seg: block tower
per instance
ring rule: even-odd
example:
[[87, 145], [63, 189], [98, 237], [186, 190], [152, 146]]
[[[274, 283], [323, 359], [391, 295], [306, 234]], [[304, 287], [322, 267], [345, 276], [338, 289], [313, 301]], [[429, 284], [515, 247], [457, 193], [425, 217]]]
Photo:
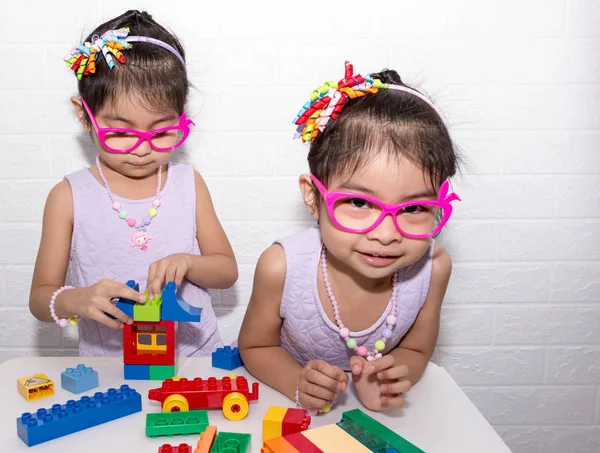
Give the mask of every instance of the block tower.
[[[130, 325], [124, 325], [123, 337], [124, 379], [152, 380], [163, 380], [174, 377], [177, 372], [177, 357], [176, 322], [200, 322], [201, 314], [201, 308], [191, 306], [181, 296], [175, 283], [170, 281], [162, 291], [162, 295], [142, 303], [137, 303], [127, 299], [119, 299], [116, 306], [135, 321]], [[139, 292], [139, 284], [130, 279], [126, 285]]]

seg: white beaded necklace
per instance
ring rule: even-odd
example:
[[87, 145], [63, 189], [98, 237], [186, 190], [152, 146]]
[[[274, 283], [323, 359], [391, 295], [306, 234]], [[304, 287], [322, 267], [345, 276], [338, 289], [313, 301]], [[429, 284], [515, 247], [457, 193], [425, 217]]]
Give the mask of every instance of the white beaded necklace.
[[159, 166], [157, 173], [157, 179], [156, 194], [151, 207], [148, 211], [148, 215], [139, 222], [134, 217], [129, 217], [126, 211], [122, 207], [110, 189], [109, 184], [101, 168], [99, 155], [97, 156], [95, 163], [100, 177], [105, 187], [107, 193], [112, 203], [112, 207], [118, 214], [119, 218], [125, 220], [128, 226], [136, 229], [131, 238], [131, 247], [139, 247], [143, 251], [147, 250], [147, 243], [153, 238], [146, 231], [146, 227], [151, 224], [153, 218], [158, 214], [157, 208], [162, 204], [159, 196], [162, 180], [162, 166]]
[[392, 307], [391, 314], [386, 317], [386, 321], [387, 327], [383, 329], [382, 334], [383, 338], [375, 342], [374, 351], [368, 351], [367, 347], [363, 345], [359, 346], [354, 338], [350, 338], [350, 330], [343, 325], [341, 318], [337, 301], [333, 294], [328, 274], [326, 250], [324, 245], [321, 252], [321, 265], [325, 287], [333, 308], [334, 318], [338, 326], [340, 335], [345, 342], [347, 347], [354, 350], [359, 355], [365, 357], [369, 362], [382, 357], [381, 351], [385, 349], [387, 339], [392, 336], [392, 332], [397, 320], [396, 315], [397, 307], [398, 271], [394, 272], [392, 279], [392, 295], [390, 301]]

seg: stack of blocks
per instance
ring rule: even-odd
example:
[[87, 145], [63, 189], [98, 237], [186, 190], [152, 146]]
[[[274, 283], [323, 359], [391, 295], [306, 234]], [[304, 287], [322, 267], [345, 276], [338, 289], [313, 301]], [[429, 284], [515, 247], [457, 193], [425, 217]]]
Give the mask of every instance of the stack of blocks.
[[[169, 282], [163, 290], [161, 295], [148, 300], [144, 303], [139, 303], [126, 299], [119, 299], [116, 306], [135, 321], [130, 325], [124, 325], [123, 332], [124, 374], [125, 379], [151, 380], [164, 380], [175, 376], [177, 369], [177, 350], [175, 322], [200, 322], [201, 308], [191, 306], [181, 297], [174, 282]], [[131, 279], [126, 285], [138, 291], [140, 285]]]
[[260, 453], [336, 453], [341, 452], [364, 453], [424, 453], [423, 451], [358, 409], [343, 413], [342, 420], [338, 423], [269, 439], [263, 439], [263, 447]]

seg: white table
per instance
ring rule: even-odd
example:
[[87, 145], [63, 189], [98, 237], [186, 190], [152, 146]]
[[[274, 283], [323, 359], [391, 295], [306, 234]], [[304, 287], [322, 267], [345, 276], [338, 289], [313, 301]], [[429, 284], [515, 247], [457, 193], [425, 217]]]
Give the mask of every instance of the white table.
[[[198, 436], [185, 436], [150, 438], [145, 437], [145, 413], [161, 411], [160, 404], [147, 399], [148, 389], [160, 387], [161, 381], [124, 381], [122, 360], [117, 358], [19, 358], [0, 364], [0, 451], [14, 453], [30, 451], [41, 451], [49, 453], [81, 452], [90, 453], [123, 452], [156, 453], [159, 446], [165, 443], [176, 445], [184, 442], [195, 446]], [[361, 409], [423, 450], [427, 453], [510, 453], [509, 449], [444, 369], [430, 363], [421, 381], [406, 395], [407, 405], [403, 410], [376, 413]], [[34, 412], [39, 408], [49, 408], [53, 404], [60, 403], [112, 387], [117, 387], [126, 382], [141, 394], [143, 402], [142, 412], [32, 447], [27, 447], [16, 434], [16, 418], [24, 412]], [[261, 384], [259, 391], [259, 401], [250, 403], [249, 415], [243, 421], [233, 422], [225, 419], [220, 410], [209, 410], [209, 421], [218, 431], [251, 433], [252, 437], [249, 453], [259, 453], [261, 448], [262, 419], [269, 406], [276, 405], [291, 407], [292, 403], [278, 392]], [[100, 387], [77, 396], [63, 389], [60, 384], [60, 373], [68, 367], [75, 367], [79, 362], [92, 367], [99, 372]], [[43, 372], [55, 382], [55, 395], [28, 403], [17, 391], [16, 378]], [[181, 358], [179, 364], [179, 375], [183, 377], [221, 377], [234, 372], [212, 368], [208, 358]], [[350, 388], [347, 397], [341, 399], [330, 413], [313, 417], [311, 428], [339, 422], [344, 411], [361, 407]], [[243, 367], [234, 371], [254, 381]]]

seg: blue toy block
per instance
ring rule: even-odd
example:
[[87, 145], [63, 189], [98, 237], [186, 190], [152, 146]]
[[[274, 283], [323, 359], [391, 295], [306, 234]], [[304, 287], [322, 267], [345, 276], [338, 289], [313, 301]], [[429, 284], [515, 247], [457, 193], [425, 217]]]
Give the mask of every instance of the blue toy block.
[[55, 404], [49, 409], [39, 408], [36, 413], [25, 413], [16, 419], [18, 435], [26, 445], [32, 446], [67, 435], [141, 411], [141, 395], [127, 385], [122, 385], [119, 389], [111, 388], [105, 393], [99, 392], [95, 393], [93, 397], [85, 396], [78, 401], [72, 400], [67, 401], [65, 405]]
[[181, 296], [178, 290], [177, 285], [173, 282], [169, 282], [163, 290], [162, 293], [162, 308], [161, 319], [165, 320], [191, 322], [200, 322], [201, 313], [202, 309], [188, 304]]
[[231, 348], [230, 346], [226, 346], [223, 348], [217, 348], [217, 350], [212, 353], [212, 366], [218, 368], [229, 370], [233, 370], [243, 365], [243, 363], [239, 354], [239, 351], [237, 347]]
[[[134, 306], [137, 302], [127, 299], [123, 298], [119, 298], [118, 302], [116, 303], [116, 307], [122, 311], [128, 316], [133, 319], [134, 317]], [[139, 291], [139, 284], [134, 281], [136, 280], [128, 280], [126, 283], [127, 286], [135, 290], [135, 291]], [[116, 319], [115, 317], [107, 313], [105, 314], [112, 319]]]
[[61, 374], [61, 384], [62, 388], [76, 394], [84, 392], [94, 388], [98, 387], [98, 373], [92, 367], [86, 367], [82, 364], [78, 364], [76, 368], [68, 368], [63, 372]]
[[150, 380], [150, 365], [138, 365], [124, 364], [124, 378], [130, 380]]

